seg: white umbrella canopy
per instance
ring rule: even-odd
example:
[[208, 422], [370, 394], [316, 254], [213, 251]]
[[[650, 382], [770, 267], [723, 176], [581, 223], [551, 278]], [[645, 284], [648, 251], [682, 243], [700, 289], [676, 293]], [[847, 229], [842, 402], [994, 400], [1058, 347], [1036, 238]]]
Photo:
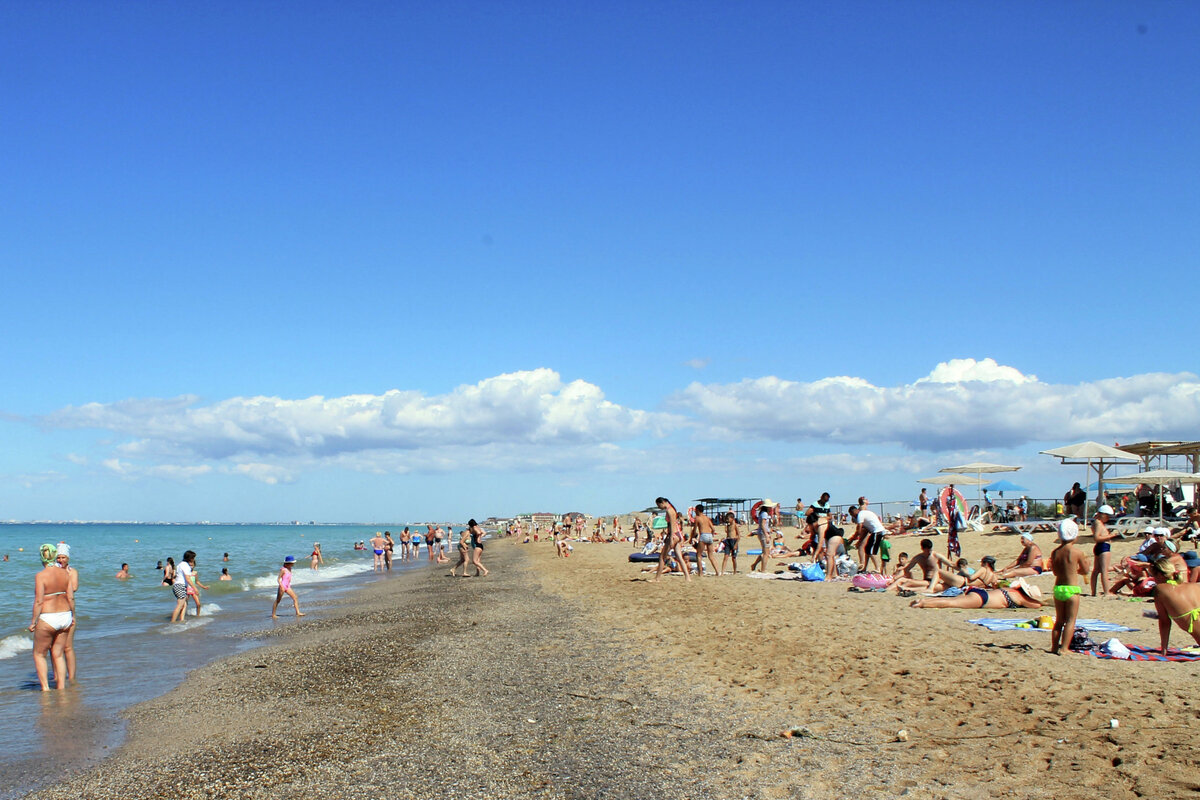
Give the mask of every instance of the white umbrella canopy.
[[981, 479], [962, 474], [940, 474], [926, 478], [919, 479], [917, 483], [925, 483], [933, 485], [965, 485], [969, 486], [976, 485], [981, 485], [988, 482]]
[[1066, 459], [1086, 459], [1095, 460], [1099, 459], [1129, 461], [1141, 461], [1140, 457], [1132, 453], [1125, 451], [1093, 441], [1089, 441], [1044, 451], [1039, 453]]
[[[939, 471], [945, 473], [975, 474], [977, 478], [981, 478], [982, 474], [1019, 471], [1021, 467], [982, 462], [971, 462], [973, 463], [952, 467], [945, 468]], [[977, 493], [977, 500], [982, 511], [982, 488]], [[977, 486], [981, 486], [988, 482], [980, 480]]]
[[[1090, 483], [1090, 475], [1093, 462], [1097, 462], [1098, 484], [1098, 497], [1103, 497], [1104, 473], [1114, 462], [1141, 461], [1140, 457], [1135, 454], [1093, 441], [1087, 441], [1039, 452], [1048, 455], [1060, 458], [1060, 462], [1065, 465], [1070, 464], [1086, 465], [1084, 485]], [[1087, 506], [1089, 501], [1085, 499], [1085, 518], [1087, 515]]]

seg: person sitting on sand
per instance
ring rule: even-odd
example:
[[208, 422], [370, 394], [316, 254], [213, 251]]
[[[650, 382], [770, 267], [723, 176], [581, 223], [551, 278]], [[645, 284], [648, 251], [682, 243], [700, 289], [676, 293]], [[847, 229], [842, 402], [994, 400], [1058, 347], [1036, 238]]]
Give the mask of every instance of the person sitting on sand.
[[123, 562], [119, 570], [114, 577], [120, 580], [128, 580], [131, 576], [128, 569], [128, 564]]
[[995, 571], [996, 563], [996, 558], [990, 555], [986, 555], [981, 559], [980, 566], [971, 576], [968, 582], [969, 585], [979, 586], [983, 588], [996, 588], [999, 579]]
[[1054, 596], [1055, 616], [1050, 653], [1055, 655], [1068, 650], [1073, 637], [1079, 608], [1083, 582], [1090, 569], [1084, 552], [1073, 545], [1078, 536], [1078, 526], [1072, 517], [1058, 522], [1060, 544], [1053, 550], [1050, 557], [1052, 569], [1055, 577]]
[[1015, 561], [999, 573], [1001, 578], [1007, 579], [1041, 574], [1044, 570], [1042, 566], [1043, 553], [1034, 541], [1032, 533], [1026, 532], [1021, 534], [1023, 549]]
[[898, 555], [895, 565], [891, 574], [892, 577], [897, 577], [901, 575], [908, 562], [909, 556], [907, 552], [900, 552]]
[[1009, 587], [990, 590], [969, 586], [963, 594], [952, 597], [918, 597], [909, 606], [917, 608], [942, 608], [975, 609], [981, 608], [1000, 609], [1030, 608], [1037, 609], [1042, 607], [1041, 598], [1042, 594], [1039, 588], [1026, 583], [1023, 579], [1017, 579]]
[[1198, 646], [1200, 645], [1200, 584], [1188, 582], [1180, 583], [1174, 565], [1167, 559], [1158, 559], [1151, 567], [1157, 582], [1154, 593], [1154, 602], [1158, 617], [1161, 653], [1166, 656], [1173, 622], [1192, 636]]
[[[908, 561], [901, 573], [902, 577], [897, 578], [889, 588], [893, 588], [899, 591], [922, 591], [937, 592], [939, 577], [938, 572], [939, 562], [951, 563], [939, 555], [933, 552], [933, 542], [929, 539], [922, 539], [920, 543], [921, 549], [920, 553]], [[913, 578], [913, 572], [919, 568], [923, 574], [921, 579]]]
[[964, 558], [958, 558], [951, 569], [939, 564], [938, 577], [940, 585], [944, 588], [964, 588], [972, 577], [973, 571], [969, 571], [969, 562]]

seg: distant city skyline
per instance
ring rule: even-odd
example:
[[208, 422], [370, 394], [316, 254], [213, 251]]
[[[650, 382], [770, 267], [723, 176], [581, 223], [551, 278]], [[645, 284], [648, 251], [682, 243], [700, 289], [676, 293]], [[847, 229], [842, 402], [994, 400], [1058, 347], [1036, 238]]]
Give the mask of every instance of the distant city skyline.
[[0, 519], [74, 519], [278, 521], [504, 516], [537, 510], [613, 514], [645, 508], [657, 497], [754, 496], [916, 497], [916, 479], [947, 465], [981, 459], [1022, 465], [1016, 481], [1038, 496], [1057, 497], [1083, 475], [1037, 451], [1080, 440], [1200, 439], [1200, 361], [1172, 337], [1199, 276], [1200, 9], [1191, 4], [1020, 5], [831, 3], [563, 6], [298, 2], [281, 10], [250, 5], [41, 4], [0, 7], [8, 163], [0, 242], [5, 277], [0, 302]]

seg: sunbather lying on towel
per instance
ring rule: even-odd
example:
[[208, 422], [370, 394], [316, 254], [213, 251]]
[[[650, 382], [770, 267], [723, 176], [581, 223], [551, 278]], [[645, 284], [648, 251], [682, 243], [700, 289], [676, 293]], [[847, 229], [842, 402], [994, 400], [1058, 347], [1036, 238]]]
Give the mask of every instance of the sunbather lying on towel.
[[1038, 587], [1027, 584], [1023, 579], [1017, 579], [1006, 589], [987, 590], [975, 587], [968, 588], [963, 594], [953, 597], [919, 597], [909, 605], [919, 608], [957, 608], [966, 609], [989, 608], [995, 609], [1042, 608], [1041, 591]]

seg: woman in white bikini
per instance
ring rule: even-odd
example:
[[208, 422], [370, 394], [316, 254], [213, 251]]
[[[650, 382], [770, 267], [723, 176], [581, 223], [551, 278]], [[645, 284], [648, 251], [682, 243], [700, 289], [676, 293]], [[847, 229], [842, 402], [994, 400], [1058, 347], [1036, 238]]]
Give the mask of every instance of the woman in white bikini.
[[64, 651], [68, 631], [74, 623], [74, 596], [69, 574], [56, 564], [57, 548], [51, 544], [44, 544], [38, 549], [44, 567], [35, 577], [35, 594], [33, 606], [33, 620], [28, 629], [35, 634], [33, 652], [36, 672], [43, 691], [49, 691], [47, 652], [53, 657], [56, 686], [59, 690], [64, 689], [67, 681], [67, 669]]

